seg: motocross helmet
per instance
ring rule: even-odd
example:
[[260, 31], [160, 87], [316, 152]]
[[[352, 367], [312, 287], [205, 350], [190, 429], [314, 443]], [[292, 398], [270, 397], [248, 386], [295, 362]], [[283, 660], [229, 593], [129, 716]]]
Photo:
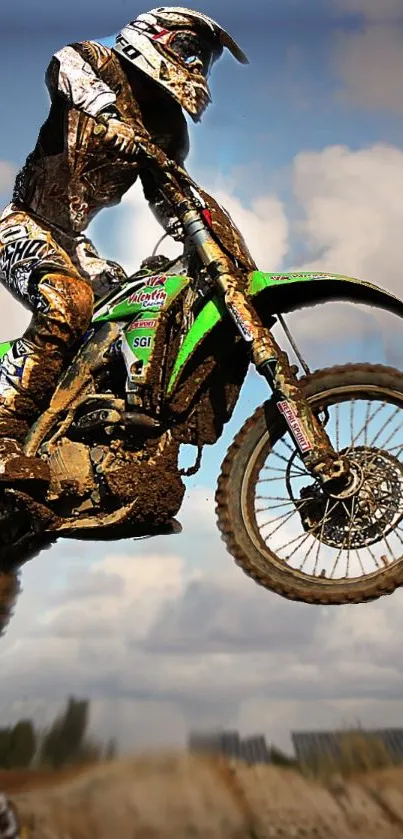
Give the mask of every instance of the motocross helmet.
[[222, 54], [226, 46], [239, 62], [246, 64], [248, 60], [244, 53], [227, 32], [211, 18], [201, 13], [181, 7], [160, 7], [140, 15], [121, 30], [112, 49], [154, 80], [168, 92], [190, 115], [194, 121], [198, 122], [211, 99], [207, 78], [214, 63]]

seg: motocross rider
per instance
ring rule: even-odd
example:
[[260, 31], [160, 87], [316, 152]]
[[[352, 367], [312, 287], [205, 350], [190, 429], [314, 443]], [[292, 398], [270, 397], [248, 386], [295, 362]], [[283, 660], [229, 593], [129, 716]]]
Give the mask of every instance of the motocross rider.
[[[211, 67], [227, 47], [239, 62], [248, 63], [245, 55], [229, 35], [211, 17], [180, 7], [160, 7], [139, 16], [121, 30], [112, 49], [94, 41], [75, 43], [60, 49], [52, 58], [45, 77], [51, 100], [49, 116], [40, 131], [37, 143], [16, 179], [12, 200], [0, 217], [0, 280], [15, 298], [32, 312], [32, 320], [24, 335], [11, 346], [0, 367], [0, 480], [9, 482], [30, 479], [47, 483], [50, 477], [47, 465], [38, 458], [25, 455], [22, 445], [30, 426], [48, 404], [59, 377], [90, 325], [94, 301], [127, 276], [119, 264], [102, 259], [83, 231], [101, 208], [116, 205], [139, 176], [152, 210], [165, 229], [180, 238], [178, 227], [154, 186], [146, 167], [136, 164], [136, 148], [138, 136], [162, 149], [170, 158], [183, 165], [189, 149], [187, 125], [182, 108], [198, 123], [211, 98], [207, 80]], [[102, 122], [107, 130], [102, 135], [93, 129]]]
[[5, 794], [0, 793], [0, 839], [22, 839], [22, 835], [15, 807], [11, 803]]

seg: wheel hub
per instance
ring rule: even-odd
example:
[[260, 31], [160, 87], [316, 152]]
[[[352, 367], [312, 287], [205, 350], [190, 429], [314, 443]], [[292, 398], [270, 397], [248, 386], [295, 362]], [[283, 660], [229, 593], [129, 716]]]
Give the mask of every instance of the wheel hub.
[[376, 543], [402, 514], [401, 503], [403, 488], [403, 467], [397, 459], [385, 451], [363, 446], [339, 452], [350, 461], [352, 480], [347, 488], [337, 495], [324, 492], [318, 481], [304, 488], [300, 491], [300, 500], [293, 499], [299, 512], [304, 529], [328, 546], [347, 549], [357, 549]]

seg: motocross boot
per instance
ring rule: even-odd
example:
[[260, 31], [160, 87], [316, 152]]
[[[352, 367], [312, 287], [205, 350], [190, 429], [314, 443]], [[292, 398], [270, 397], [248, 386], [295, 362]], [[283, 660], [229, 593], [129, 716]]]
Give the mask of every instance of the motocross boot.
[[57, 383], [58, 379], [79, 339], [85, 334], [91, 319], [93, 307], [93, 292], [90, 285], [83, 279], [60, 274], [49, 274], [44, 276], [38, 285], [38, 309], [34, 314], [30, 325], [22, 338], [14, 343], [0, 364], [0, 482], [11, 482], [30, 479], [48, 483], [50, 477], [49, 466], [39, 458], [25, 455], [22, 445], [30, 427], [47, 406]]

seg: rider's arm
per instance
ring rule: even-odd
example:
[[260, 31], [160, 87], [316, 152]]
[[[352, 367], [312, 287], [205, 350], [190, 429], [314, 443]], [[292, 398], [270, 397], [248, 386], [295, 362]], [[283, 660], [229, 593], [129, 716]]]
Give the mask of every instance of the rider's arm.
[[135, 135], [133, 127], [126, 123], [116, 107], [116, 95], [101, 77], [101, 70], [110, 59], [111, 51], [99, 43], [87, 41], [65, 46], [54, 55], [47, 70], [45, 79], [52, 101], [58, 97], [62, 97], [70, 108], [79, 110], [88, 116], [104, 123], [107, 129], [103, 141], [114, 146], [117, 151], [132, 154], [135, 148]]
[[[210, 195], [204, 189], [200, 188], [192, 178], [188, 175], [195, 192], [199, 195], [201, 205], [209, 211], [211, 224], [215, 234], [239, 263], [249, 270], [256, 270], [256, 264], [240, 231], [226, 210]], [[176, 239], [184, 241], [182, 228], [172, 207], [158, 190], [150, 173], [145, 171], [140, 173], [140, 178], [142, 182], [145, 197], [154, 215], [167, 233]], [[186, 138], [182, 148], [178, 148], [174, 159], [185, 170], [184, 162], [189, 149], [187, 133]]]
[[[94, 68], [98, 64], [100, 68], [109, 55], [109, 50], [101, 45], [94, 42], [67, 45], [54, 54], [46, 72], [45, 81], [52, 100], [58, 96], [62, 96], [70, 106], [82, 111], [92, 117], [96, 117], [107, 109], [115, 109], [116, 95], [100, 77]], [[86, 60], [85, 53], [91, 48], [93, 60], [92, 65]]]
[[[182, 229], [178, 222], [178, 219], [169, 203], [158, 189], [152, 174], [146, 169], [139, 171], [139, 176], [142, 184], [144, 195], [154, 216], [166, 233], [176, 239], [183, 240]], [[182, 167], [189, 152], [189, 136], [186, 122], [184, 118], [183, 125], [182, 135], [171, 158]]]

